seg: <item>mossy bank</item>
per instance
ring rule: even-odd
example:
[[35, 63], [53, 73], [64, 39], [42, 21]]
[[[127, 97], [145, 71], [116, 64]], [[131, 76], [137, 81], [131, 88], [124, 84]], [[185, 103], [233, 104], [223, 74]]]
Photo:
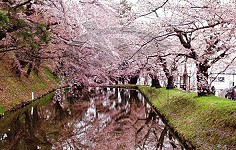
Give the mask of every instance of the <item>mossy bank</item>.
[[163, 88], [159, 89], [154, 88], [145, 86], [138, 86], [138, 88], [143, 95], [147, 98], [154, 107], [156, 107], [160, 114], [165, 117], [171, 127], [172, 127], [185, 139], [190, 142], [198, 149], [236, 149], [236, 101], [234, 101], [214, 96], [201, 97], [197, 97], [197, 93], [189, 93], [185, 92], [175, 89], [171, 90], [167, 90]]
[[8, 69], [4, 68], [4, 66], [1, 67], [2, 73], [1, 71], [0, 86], [0, 113], [4, 113], [3, 112], [18, 106], [25, 102], [30, 101], [32, 98], [32, 92], [34, 92], [34, 98], [37, 98], [43, 95], [56, 88], [58, 84], [58, 79], [52, 74], [50, 69], [46, 66], [42, 66], [39, 71], [38, 75], [34, 72], [31, 73], [29, 77], [22, 76], [20, 77], [17, 76]]

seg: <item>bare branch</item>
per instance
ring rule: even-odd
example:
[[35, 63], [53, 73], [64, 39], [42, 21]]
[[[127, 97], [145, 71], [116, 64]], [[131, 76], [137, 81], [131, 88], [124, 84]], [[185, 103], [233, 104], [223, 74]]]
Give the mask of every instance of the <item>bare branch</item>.
[[133, 54], [132, 56], [128, 58], [128, 60], [132, 59], [136, 54], [142, 50], [142, 48], [150, 43], [155, 40], [162, 37], [164, 38], [168, 38], [166, 37], [177, 35], [172, 33], [168, 33], [166, 34], [154, 37], [148, 41], [142, 44], [138, 50], [134, 53]]
[[228, 55], [226, 54], [227, 52], [230, 48], [226, 48], [226, 50], [225, 50], [211, 61], [211, 65], [214, 64], [226, 56]]
[[31, 3], [32, 0], [28, 0], [15, 6], [12, 8], [15, 10], [20, 7], [28, 4]]
[[156, 57], [166, 57], [172, 55], [174, 53], [167, 53], [169, 54], [162, 55], [158, 54], [146, 56], [149, 58]]
[[11, 51], [15, 51], [20, 49], [24, 47], [23, 46], [21, 47], [17, 47], [9, 49], [5, 48], [5, 50], [0, 50], [0, 53], [10, 52]]
[[227, 22], [222, 21], [222, 22], [219, 21], [215, 23], [210, 25], [199, 27], [196, 28], [192, 30], [184, 32], [187, 33], [192, 33], [198, 30], [207, 29], [208, 28], [212, 28], [218, 25], [226, 23]]
[[[213, 83], [218, 76], [226, 71], [236, 59], [236, 57], [234, 57], [231, 61], [224, 69], [225, 70], [223, 70], [218, 73], [217, 74], [213, 79], [214, 80], [210, 81], [210, 86], [212, 83], [212, 81]], [[212, 73], [208, 74], [210, 75], [214, 74]]]
[[158, 18], [157, 10], [163, 7], [164, 7], [164, 5], [170, 0], [166, 0], [162, 5], [156, 8], [145, 14], [139, 16], [136, 18], [143, 17], [149, 15], [153, 13], [155, 13]]

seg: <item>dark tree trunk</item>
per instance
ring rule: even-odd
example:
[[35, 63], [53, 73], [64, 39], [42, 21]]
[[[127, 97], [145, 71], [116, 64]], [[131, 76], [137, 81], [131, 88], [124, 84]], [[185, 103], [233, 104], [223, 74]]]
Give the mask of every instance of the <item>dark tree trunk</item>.
[[19, 61], [19, 62], [22, 68], [25, 68], [28, 63], [29, 62], [27, 62], [20, 60]]
[[124, 77], [119, 77], [119, 80], [123, 85], [125, 81]]
[[41, 62], [41, 61], [42, 60], [38, 59], [35, 61], [34, 70], [37, 76], [39, 75], [39, 69]]
[[182, 88], [183, 90], [187, 90], [187, 84], [188, 80], [187, 82], [188, 78], [188, 77], [186, 64], [185, 62], [185, 67], [183, 75], [183, 83]]
[[174, 79], [173, 75], [171, 75], [167, 77], [167, 85], [166, 89], [173, 89], [174, 87]]
[[6, 32], [2, 31], [0, 31], [0, 40], [1, 40], [6, 37]]
[[14, 67], [12, 68], [13, 72], [19, 76], [20, 78], [21, 74], [23, 74], [25, 75], [25, 73], [23, 69], [27, 64], [27, 62], [19, 60], [15, 57], [14, 60], [13, 65], [14, 63]]
[[33, 68], [33, 64], [31, 63], [30, 62], [27, 72], [27, 76], [29, 76]]
[[138, 80], [138, 76], [131, 76], [129, 83], [130, 84], [136, 84]]
[[166, 59], [165, 59], [161, 57], [159, 57], [161, 64], [162, 62], [162, 67], [164, 72], [167, 79], [167, 84], [166, 89], [173, 89], [174, 87], [174, 78], [172, 74], [172, 73], [175, 69], [175, 67], [173, 66], [170, 68], [167, 67]]
[[161, 86], [159, 80], [157, 76], [153, 76], [152, 79], [152, 85], [150, 86], [157, 88], [161, 88]]
[[208, 82], [208, 73], [209, 65], [208, 67], [207, 63], [200, 63], [198, 64], [197, 65], [197, 86], [198, 96], [206, 96], [211, 94]]

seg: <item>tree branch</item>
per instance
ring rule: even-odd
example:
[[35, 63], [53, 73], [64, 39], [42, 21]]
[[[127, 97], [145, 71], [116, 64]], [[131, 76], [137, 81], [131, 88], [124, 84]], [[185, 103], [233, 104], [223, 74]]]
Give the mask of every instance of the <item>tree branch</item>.
[[161, 8], [165, 6], [164, 5], [170, 0], [166, 0], [162, 5], [156, 8], [145, 14], [139, 16], [136, 18], [143, 17], [149, 15], [153, 13], [155, 13], [158, 18], [158, 15], [156, 11]]
[[[210, 81], [210, 86], [212, 83], [213, 82], [214, 82], [217, 77], [221, 74], [225, 72], [235, 60], [236, 58], [235, 56], [231, 61], [224, 69], [225, 70], [223, 70], [218, 73], [217, 74], [213, 79], [214, 80]], [[210, 75], [214, 74], [212, 73], [208, 74]]]
[[224, 57], [228, 55], [227, 53], [226, 55], [227, 51], [231, 48], [226, 48], [226, 50], [225, 50], [220, 54], [212, 60], [210, 64], [212, 65], [217, 62]]
[[31, 3], [32, 0], [28, 0], [15, 6], [12, 8], [15, 10], [20, 7], [28, 4]]
[[0, 53], [3, 53], [13, 51], [18, 50], [22, 48], [23, 48], [23, 46], [18, 48], [16, 47], [17, 48], [7, 49], [7, 48], [4, 50], [0, 50]]
[[208, 28], [212, 28], [218, 25], [225, 23], [224, 21], [220, 22], [221, 21], [217, 21], [216, 23], [209, 25], [195, 28], [195, 29], [188, 31], [184, 32], [187, 33], [192, 33], [198, 30], [207, 29]]
[[141, 51], [143, 47], [155, 40], [161, 37], [162, 37], [166, 38], [170, 36], [177, 35], [172, 33], [168, 33], [166, 34], [154, 37], [148, 41], [142, 44], [138, 50], [135, 50], [137, 51], [132, 54], [134, 55], [130, 55], [132, 56], [127, 59], [128, 60], [129, 60], [133, 58], [137, 53]]
[[177, 37], [178, 37], [180, 41], [184, 48], [185, 47], [186, 49], [190, 49], [191, 47], [191, 38], [187, 36], [187, 33], [183, 31], [176, 29], [173, 30], [177, 33]]

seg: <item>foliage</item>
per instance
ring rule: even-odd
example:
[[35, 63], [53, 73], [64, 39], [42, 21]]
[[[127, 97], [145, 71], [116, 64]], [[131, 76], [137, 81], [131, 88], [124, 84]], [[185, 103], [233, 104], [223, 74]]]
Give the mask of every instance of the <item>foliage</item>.
[[[29, 47], [33, 50], [39, 50], [40, 46], [43, 44], [49, 44], [50, 38], [50, 32], [46, 30], [46, 26], [45, 25], [40, 23], [41, 24], [36, 24], [36, 29], [32, 28], [27, 28], [18, 32], [16, 32], [17, 37], [21, 39], [21, 43], [19, 44], [25, 45], [23, 46]], [[23, 26], [21, 27], [25, 27], [24, 24], [22, 24]]]
[[3, 114], [5, 112], [4, 107], [3, 109], [0, 105], [0, 114]]
[[8, 4], [12, 7], [8, 9], [9, 27], [8, 34], [12, 37], [11, 42], [16, 60], [14, 69], [22, 74], [30, 74], [31, 70], [39, 67], [42, 59], [54, 58], [53, 70], [69, 82], [77, 82], [84, 85], [111, 84], [116, 83], [119, 78], [123, 78], [129, 80], [135, 73], [135, 76], [148, 76], [150, 73], [158, 79], [168, 80], [168, 88], [172, 88], [175, 77], [182, 74], [183, 62], [191, 63], [197, 67], [192, 69], [197, 76], [197, 84], [200, 95], [209, 95], [208, 71], [215, 64], [220, 62], [226, 58], [232, 63], [236, 57], [231, 55], [235, 52], [234, 48], [235, 42], [235, 26], [234, 22], [235, 7], [234, 2], [214, 1], [206, 1], [202, 0], [189, 2], [184, 0], [177, 1], [173, 0], [157, 1], [151, 0], [139, 1], [135, 2], [124, 0], [118, 2], [109, 0], [89, 1], [63, 0], [61, 1], [45, 1], [41, 3], [38, 1], [29, 1], [22, 3]]
[[[0, 53], [9, 52], [14, 54], [14, 62], [13, 71], [19, 75], [23, 74], [24, 75], [29, 76], [32, 70], [38, 70], [39, 67], [44, 56], [44, 52], [50, 41], [50, 33], [48, 30], [47, 25], [43, 22], [47, 22], [44, 20], [39, 20], [39, 18], [43, 16], [42, 14], [38, 15], [31, 15], [35, 13], [35, 12], [31, 5], [32, 5], [31, 1], [27, 1], [23, 3], [17, 2], [13, 2], [8, 4], [7, 5], [8, 1], [0, 3], [7, 4], [2, 6], [2, 8], [6, 13], [0, 12], [1, 23], [0, 26], [4, 26], [5, 30], [2, 30], [1, 40], [2, 38], [7, 37], [0, 45], [3, 49]], [[11, 49], [13, 50], [5, 50], [5, 48]], [[9, 44], [3, 44], [7, 42]]]
[[42, 42], [42, 43], [49, 44], [50, 40], [50, 32], [46, 29], [46, 25], [42, 23], [41, 23], [37, 24], [37, 26], [36, 35], [39, 36], [39, 37]]
[[7, 28], [8, 23], [10, 22], [9, 18], [4, 12], [0, 10], [0, 26], [3, 28]]
[[24, 28], [28, 26], [28, 24], [22, 19], [14, 19], [14, 17], [11, 21], [12, 27], [14, 28], [15, 27], [21, 29], [19, 28]]
[[217, 2], [199, 1], [190, 2], [182, 0], [178, 2], [173, 0], [159, 1], [149, 0], [133, 2], [124, 0], [119, 2], [109, 1], [78, 2], [71, 0], [62, 3], [56, 2], [49, 2], [45, 4], [49, 7], [42, 8], [50, 14], [50, 16], [56, 20], [60, 20], [60, 24], [57, 24], [53, 30], [55, 38], [55, 42], [60, 43], [64, 48], [58, 48], [58, 45], [53, 45], [58, 49], [61, 54], [67, 56], [56, 63], [61, 67], [56, 70], [69, 78], [80, 78], [81, 84], [111, 83], [121, 78], [129, 79], [133, 74], [141, 76], [146, 76], [151, 73], [158, 78], [162, 78], [162, 73], [168, 81], [168, 87], [172, 88], [175, 77], [180, 74], [183, 67], [183, 62], [190, 62], [196, 65], [194, 72], [197, 76], [198, 91], [204, 95], [209, 95], [208, 70], [212, 65], [229, 56], [233, 51], [234, 24], [232, 15], [232, 20], [225, 17], [224, 13], [233, 14], [235, 9], [226, 9], [222, 6], [227, 6], [234, 8], [233, 4], [229, 2]]

